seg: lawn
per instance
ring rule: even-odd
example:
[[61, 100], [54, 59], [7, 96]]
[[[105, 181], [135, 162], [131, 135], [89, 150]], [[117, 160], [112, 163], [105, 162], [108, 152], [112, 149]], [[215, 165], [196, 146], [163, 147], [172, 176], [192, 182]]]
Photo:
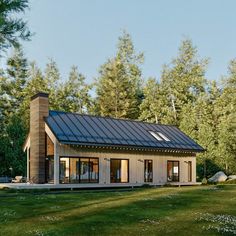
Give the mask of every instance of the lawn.
[[88, 191], [66, 192], [43, 192], [39, 193], [35, 192], [27, 193], [0, 190], [0, 235], [8, 236], [21, 235], [121, 235], [205, 235], [236, 235], [236, 185], [218, 185], [216, 186], [210, 186], [171, 188], [148, 188], [136, 189], [128, 191], [117, 190], [111, 191]]

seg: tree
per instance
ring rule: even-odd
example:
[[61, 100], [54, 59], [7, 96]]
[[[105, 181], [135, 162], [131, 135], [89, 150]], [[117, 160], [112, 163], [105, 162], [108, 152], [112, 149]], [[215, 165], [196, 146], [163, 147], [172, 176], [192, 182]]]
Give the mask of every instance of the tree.
[[[1, 160], [0, 171], [0, 175], [6, 175], [10, 176], [11, 174], [16, 175], [25, 175], [26, 173], [26, 156], [22, 149], [23, 144], [25, 139], [26, 129], [23, 121], [21, 117], [16, 114], [13, 114], [10, 118], [9, 116], [9, 121], [6, 127], [6, 131], [3, 137], [1, 138], [0, 143], [0, 151], [1, 155], [0, 156]], [[13, 168], [13, 173], [11, 173], [10, 168]]]
[[180, 129], [196, 141], [207, 150], [204, 153], [198, 154], [197, 161], [197, 168], [198, 178], [207, 177], [207, 178], [211, 176], [221, 169], [219, 165], [217, 165], [217, 157], [216, 153], [217, 139], [217, 132], [218, 118], [216, 114], [216, 102], [220, 95], [220, 91], [215, 82], [209, 84], [207, 91], [200, 94], [197, 99], [193, 105], [191, 102], [185, 105], [182, 112], [180, 124]]
[[105, 116], [109, 116], [123, 118], [138, 118], [139, 114], [139, 105], [142, 99], [141, 86], [142, 81], [141, 78], [141, 71], [139, 66], [143, 61], [143, 53], [136, 54], [131, 38], [129, 34], [123, 31], [123, 35], [119, 38], [117, 52], [114, 58], [108, 60], [105, 64], [101, 66], [98, 79], [97, 78], [96, 89], [97, 94], [96, 103], [97, 109], [99, 114]]
[[218, 158], [218, 162], [225, 171], [227, 173], [231, 173], [236, 172], [235, 161], [236, 163], [236, 95], [235, 97], [236, 91], [236, 58], [230, 62], [228, 71], [228, 75], [223, 82], [224, 82], [221, 95], [217, 101], [217, 113], [219, 121], [217, 126], [218, 136], [217, 135], [218, 146], [216, 147]]
[[179, 126], [181, 114], [182, 110], [186, 104], [190, 103], [194, 104], [194, 103], [200, 94], [205, 91], [206, 82], [205, 75], [206, 68], [208, 64], [208, 59], [198, 59], [197, 50], [193, 45], [191, 40], [187, 39], [182, 42], [179, 48], [179, 54], [176, 58], [172, 60], [171, 66], [164, 66], [163, 71], [161, 78], [160, 88], [165, 98], [162, 105], [161, 105], [160, 109], [164, 114], [162, 122], [165, 123], [171, 123]]
[[19, 111], [21, 105], [24, 99], [25, 94], [24, 93], [24, 89], [27, 83], [28, 64], [27, 60], [24, 56], [23, 52], [21, 48], [16, 48], [14, 51], [13, 55], [9, 58], [7, 60], [7, 70], [6, 68], [8, 80], [9, 81], [5, 82], [8, 87], [7, 92], [8, 90], [8, 97], [10, 101], [12, 111], [16, 112]]
[[40, 91], [43, 92], [48, 92], [48, 88], [46, 80], [43, 75], [41, 71], [37, 66], [35, 62], [31, 62], [29, 67], [27, 75], [28, 75], [28, 78], [27, 83], [23, 91], [24, 97], [24, 99], [20, 107], [22, 118], [25, 122], [26, 123], [26, 127], [29, 128], [29, 116], [30, 100], [33, 95]]
[[27, 25], [25, 21], [24, 21], [20, 18], [12, 17], [17, 13], [24, 13], [25, 9], [28, 8], [28, 0], [1, 0], [0, 5], [0, 50], [2, 51], [12, 46], [17, 47], [19, 46], [19, 40], [29, 40], [31, 36], [31, 34], [27, 27]]
[[160, 88], [160, 86], [156, 80], [157, 79], [151, 78], [149, 78], [145, 85], [143, 89], [143, 92], [144, 98], [140, 106], [140, 115], [139, 119], [141, 120], [158, 123], [160, 122], [162, 114], [159, 109], [160, 108], [162, 104], [161, 101], [163, 100]]
[[14, 174], [24, 174], [25, 155], [22, 151], [22, 146], [25, 139], [26, 134], [26, 130], [24, 121], [22, 118], [23, 114], [21, 108], [24, 98], [24, 91], [26, 86], [27, 80], [27, 72], [28, 68], [27, 61], [24, 57], [23, 53], [21, 48], [17, 48], [11, 57], [7, 59], [7, 63], [6, 72], [2, 79], [0, 89], [2, 97], [0, 105], [1, 114], [1, 118], [0, 149], [0, 155], [1, 163], [0, 174], [9, 174], [10, 172], [9, 168], [14, 166]]
[[64, 83], [60, 85], [58, 90], [57, 93], [57, 99], [58, 103], [55, 106], [57, 110], [61, 110], [69, 112], [77, 112], [81, 114], [84, 113], [88, 113], [91, 103], [91, 98], [89, 94], [91, 87], [85, 83], [85, 78], [83, 75], [78, 72], [78, 68], [76, 66], [72, 66], [69, 76], [69, 79]]

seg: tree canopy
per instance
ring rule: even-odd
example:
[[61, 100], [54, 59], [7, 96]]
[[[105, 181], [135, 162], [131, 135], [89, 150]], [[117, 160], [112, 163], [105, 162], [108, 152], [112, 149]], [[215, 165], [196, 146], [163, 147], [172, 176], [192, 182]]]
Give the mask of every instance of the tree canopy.
[[[16, 48], [6, 61], [6, 66], [0, 70], [0, 162], [0, 175], [10, 175], [10, 168], [14, 168], [14, 174], [24, 175], [26, 158], [22, 150], [22, 145], [27, 135], [29, 128], [29, 105], [31, 96], [40, 91], [49, 93], [50, 99], [50, 109], [72, 112], [84, 113], [128, 119], [133, 119], [164, 124], [174, 124], [205, 148], [205, 152], [197, 155], [197, 174], [199, 179], [213, 175], [217, 170], [222, 170], [229, 174], [236, 172], [236, 59], [230, 61], [228, 71], [221, 82], [207, 80], [206, 73], [209, 59], [199, 57], [197, 47], [188, 39], [183, 40], [180, 44], [178, 53], [170, 63], [163, 66], [160, 78], [143, 78], [141, 65], [145, 62], [143, 53], [137, 53], [130, 35], [124, 31], [119, 38], [115, 55], [101, 65], [95, 82], [89, 84], [86, 77], [80, 71], [77, 66], [72, 66], [68, 76], [62, 78], [56, 61], [50, 59], [46, 65], [45, 71], [38, 67], [36, 62], [29, 62], [20, 46]], [[18, 12], [23, 11], [28, 5], [27, 1], [10, 1], [5, 0], [0, 3], [0, 10], [7, 12], [2, 15], [8, 20], [8, 13], [14, 11]], [[17, 45], [21, 38], [15, 31], [14, 36], [4, 38], [0, 43], [0, 48], [6, 48]], [[27, 32], [25, 23], [23, 29], [23, 33]], [[7, 4], [6, 8], [1, 8], [1, 4]]]
[[17, 17], [12, 17], [17, 13], [24, 13], [25, 9], [28, 8], [28, 0], [1, 0], [0, 3], [0, 51], [2, 51], [12, 46], [17, 47], [20, 45], [20, 40], [29, 40], [32, 34], [30, 32], [27, 26], [27, 22], [22, 19], [23, 18]]

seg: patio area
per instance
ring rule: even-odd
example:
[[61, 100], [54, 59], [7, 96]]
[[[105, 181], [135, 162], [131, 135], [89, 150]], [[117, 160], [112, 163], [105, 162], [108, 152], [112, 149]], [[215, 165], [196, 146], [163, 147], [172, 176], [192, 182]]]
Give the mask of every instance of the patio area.
[[[0, 183], [0, 189], [6, 189], [4, 188], [11, 189], [46, 189], [50, 190], [50, 189], [54, 190], [59, 189], [72, 189], [70, 190], [77, 189], [85, 189], [106, 188], [129, 188], [140, 187], [144, 185], [142, 184], [119, 183], [103, 184], [53, 184], [40, 184], [20, 183]], [[201, 185], [201, 182], [171, 182], [173, 183], [168, 183], [168, 185], [175, 186], [190, 186]], [[166, 183], [161, 183], [159, 184], [148, 184], [151, 186], [156, 187], [160, 187], [166, 185]]]

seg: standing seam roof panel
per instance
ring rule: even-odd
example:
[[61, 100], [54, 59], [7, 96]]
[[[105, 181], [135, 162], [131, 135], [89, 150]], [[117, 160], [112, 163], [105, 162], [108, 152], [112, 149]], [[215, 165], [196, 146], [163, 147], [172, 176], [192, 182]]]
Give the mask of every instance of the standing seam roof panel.
[[124, 144], [134, 145], [134, 142], [131, 141], [129, 136], [128, 136], [124, 130], [123, 131], [119, 125], [114, 122], [113, 121], [112, 119], [108, 118], [106, 118], [106, 121], [114, 127], [116, 132], [118, 132], [124, 141]]
[[88, 142], [95, 143], [96, 141], [97, 140], [93, 137], [91, 135], [86, 128], [85, 128], [76, 115], [71, 113], [74, 119], [77, 121], [78, 125], [77, 124], [78, 129], [80, 129], [82, 134], [84, 134], [82, 135], [90, 141]]
[[[203, 151], [204, 149], [188, 136], [174, 126], [169, 126], [129, 120], [110, 118], [100, 117], [55, 111], [50, 111], [48, 116], [45, 120], [49, 127], [60, 142], [81, 144], [86, 143], [96, 145], [111, 145], [145, 147], [157, 148], [190, 150]], [[170, 139], [170, 141], [163, 140], [161, 141], [157, 140], [151, 135], [149, 131], [161, 132], [164, 135]]]
[[[105, 119], [98, 117], [100, 118], [98, 118], [103, 125], [108, 127], [110, 128], [106, 128], [110, 130], [111, 133], [113, 130], [113, 134], [115, 130], [116, 134], [116, 139], [114, 140], [116, 140], [121, 144], [127, 144], [127, 143], [124, 139], [120, 134], [119, 130], [118, 130], [115, 128], [114, 127], [112, 124], [110, 124], [107, 118], [103, 118]], [[119, 138], [117, 137], [118, 135], [119, 137]]]
[[66, 130], [67, 132], [65, 133], [65, 131], [64, 132], [67, 137], [69, 139], [72, 141], [79, 141], [76, 137], [73, 132], [70, 128], [65, 121], [65, 119], [64, 119], [66, 115], [64, 114], [64, 118], [61, 117], [62, 114], [63, 116], [63, 114], [57, 113], [57, 119], [55, 119], [59, 125], [59, 122], [62, 129], [63, 130]]
[[47, 118], [48, 123], [47, 121], [47, 123], [50, 128], [54, 131], [54, 135], [56, 135], [59, 140], [67, 141], [69, 140], [67, 136], [66, 136], [61, 128], [57, 123], [53, 116], [51, 116]]
[[89, 123], [94, 131], [98, 136], [99, 137], [103, 140], [104, 140], [104, 144], [105, 143], [111, 144], [112, 143], [108, 136], [106, 135], [105, 134], [103, 130], [102, 130], [98, 124], [98, 122], [95, 123], [91, 117], [87, 116], [86, 118], [90, 120], [90, 121], [91, 122], [85, 121]]

